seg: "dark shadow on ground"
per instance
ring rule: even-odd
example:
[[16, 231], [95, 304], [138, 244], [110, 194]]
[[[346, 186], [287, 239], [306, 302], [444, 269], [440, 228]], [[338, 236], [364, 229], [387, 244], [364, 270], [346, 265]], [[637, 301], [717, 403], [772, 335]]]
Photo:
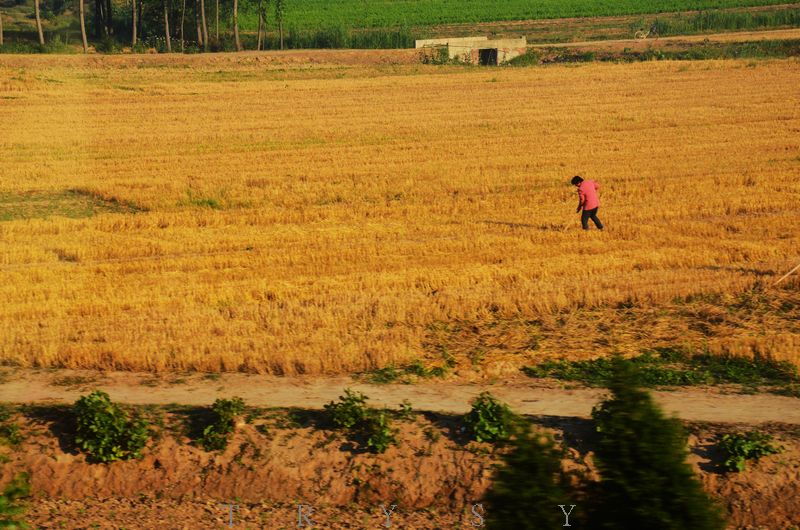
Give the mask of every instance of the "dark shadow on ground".
[[540, 427], [561, 430], [563, 433], [563, 441], [565, 445], [576, 450], [582, 455], [584, 455], [593, 450], [597, 439], [597, 432], [595, 426], [594, 421], [590, 419], [578, 418], [563, 416], [531, 416], [527, 417], [535, 428]]
[[203, 436], [203, 432], [206, 427], [212, 424], [215, 418], [214, 414], [210, 407], [191, 407], [167, 406], [165, 409], [176, 417], [183, 426], [183, 434], [191, 440], [193, 444], [198, 444]]
[[738, 273], [751, 275], [759, 277], [771, 277], [777, 274], [775, 270], [764, 270], [741, 267], [729, 267], [710, 265], [697, 267], [702, 270], [718, 271], [722, 271]]
[[74, 412], [70, 405], [21, 405], [18, 409], [19, 413], [28, 419], [34, 426], [43, 427], [50, 431], [58, 441], [60, 449], [66, 454], [77, 455], [81, 452], [75, 442], [76, 431], [75, 429], [76, 421]]
[[563, 231], [568, 228], [564, 225], [559, 225], [550, 223], [548, 224], [541, 224], [537, 225], [525, 223], [512, 222], [489, 220], [484, 220], [480, 223], [486, 224], [510, 227], [511, 228], [526, 228], [544, 231]]
[[463, 416], [459, 415], [447, 414], [425, 411], [418, 412], [434, 426], [440, 430], [443, 436], [460, 446], [465, 446], [473, 441], [468, 433], [463, 420]]

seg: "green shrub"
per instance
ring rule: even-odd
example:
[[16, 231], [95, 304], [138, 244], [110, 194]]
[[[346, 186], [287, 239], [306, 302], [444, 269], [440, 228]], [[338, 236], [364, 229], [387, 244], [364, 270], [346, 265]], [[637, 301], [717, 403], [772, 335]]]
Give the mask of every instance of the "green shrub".
[[601, 480], [597, 487], [598, 491], [592, 496], [593, 508], [591, 518], [594, 529], [642, 528], [710, 530], [724, 529], [725, 524], [717, 506], [705, 493], [687, 461], [686, 435], [678, 419], [666, 419], [647, 392], [638, 388], [637, 378], [631, 366], [617, 359], [609, 387], [613, 394], [610, 399], [598, 405], [592, 413], [599, 436], [596, 448], [595, 459]]
[[487, 527], [496, 530], [531, 528], [561, 528], [565, 522], [565, 517], [558, 505], [564, 505], [571, 525], [579, 521], [579, 513], [569, 506], [578, 504], [570, 490], [570, 476], [562, 470], [561, 461], [564, 456], [563, 448], [559, 447], [549, 435], [538, 433], [531, 433], [526, 430], [511, 440], [512, 450], [502, 457], [502, 464], [495, 472], [492, 485], [485, 498], [487, 519]]
[[0, 425], [0, 445], [18, 446], [24, 439], [24, 438], [20, 431], [19, 426], [13, 423], [4, 423]]
[[480, 442], [485, 441], [491, 442], [507, 440], [513, 433], [517, 418], [507, 405], [494, 398], [489, 392], [483, 392], [472, 403], [472, 408], [464, 417], [465, 424], [473, 439]]
[[732, 434], [726, 434], [721, 437], [718, 444], [725, 458], [723, 465], [727, 470], [741, 472], [746, 469], [746, 461], [753, 459], [757, 460], [763, 456], [779, 453], [783, 448], [773, 445], [773, 439], [771, 435], [754, 431], [740, 432]]
[[383, 453], [388, 449], [389, 445], [397, 445], [396, 430], [392, 429], [389, 419], [385, 411], [371, 411], [362, 424], [361, 429], [361, 435], [366, 441], [366, 445], [369, 450], [374, 453]]
[[397, 413], [398, 418], [404, 421], [412, 421], [414, 413], [412, 405], [408, 400], [403, 400], [399, 406], [399, 410]]
[[122, 47], [116, 40], [109, 36], [105, 36], [104, 38], [99, 41], [95, 43], [95, 50], [99, 53], [108, 53], [106, 54], [118, 53], [121, 51]]
[[423, 378], [444, 377], [450, 369], [456, 365], [455, 360], [448, 353], [443, 356], [445, 361], [444, 366], [435, 366], [428, 369], [421, 360], [416, 360], [408, 364], [398, 367], [391, 365], [381, 368], [379, 368], [365, 374], [368, 382], [375, 384], [385, 384], [399, 382], [406, 384], [413, 382], [414, 378]]
[[23, 441], [24, 437], [21, 432], [19, 426], [10, 421], [12, 413], [12, 409], [5, 405], [0, 405], [0, 445], [18, 446]]
[[366, 405], [367, 398], [363, 393], [351, 391], [349, 388], [345, 390], [345, 395], [340, 397], [339, 402], [331, 402], [323, 406], [329, 415], [330, 420], [336, 427], [344, 429], [352, 429], [366, 419], [368, 412]]
[[541, 58], [540, 53], [534, 49], [529, 49], [527, 52], [512, 59], [505, 63], [510, 66], [534, 66], [540, 64]]
[[245, 407], [243, 399], [237, 397], [230, 399], [217, 399], [212, 406], [213, 421], [204, 428], [202, 437], [200, 441], [204, 448], [209, 451], [223, 450], [228, 446], [229, 436], [235, 429], [235, 425], [236, 417], [243, 413]]
[[780, 386], [790, 385], [800, 381], [796, 367], [791, 363], [757, 355], [753, 357], [707, 354], [690, 354], [681, 350], [661, 348], [635, 357], [622, 359], [604, 358], [583, 361], [549, 360], [521, 369], [531, 377], [550, 377], [565, 380], [579, 381], [594, 386], [605, 386], [612, 379], [616, 363], [623, 363], [635, 370], [636, 382], [643, 386], [679, 386], [705, 384], [730, 384]]
[[27, 529], [28, 525], [22, 521], [18, 521], [17, 517], [25, 511], [25, 505], [20, 501], [29, 496], [30, 491], [29, 478], [28, 473], [21, 473], [16, 475], [0, 494], [0, 529], [17, 530]]
[[431, 49], [423, 49], [420, 53], [420, 59], [423, 64], [442, 65], [450, 64], [454, 61], [449, 56], [449, 51], [447, 46], [439, 46]]
[[140, 418], [130, 419], [126, 413], [116, 404], [112, 403], [108, 395], [101, 391], [95, 391], [88, 395], [81, 397], [75, 404], [77, 428], [76, 442], [80, 448], [88, 453], [91, 459], [101, 462], [109, 462], [122, 459], [138, 458], [148, 439], [147, 423]]
[[367, 447], [372, 453], [383, 453], [391, 445], [397, 445], [396, 430], [392, 428], [389, 417], [386, 410], [379, 411], [366, 406], [367, 397], [363, 394], [345, 388], [345, 395], [341, 396], [338, 402], [330, 402], [324, 407], [332, 424], [336, 427], [347, 431], [350, 438]]

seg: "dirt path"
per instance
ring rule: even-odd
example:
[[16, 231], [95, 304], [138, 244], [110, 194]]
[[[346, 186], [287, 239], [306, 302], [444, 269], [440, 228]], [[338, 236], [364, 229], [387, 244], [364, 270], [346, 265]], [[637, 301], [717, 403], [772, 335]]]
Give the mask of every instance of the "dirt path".
[[624, 47], [647, 46], [661, 47], [666, 43], [692, 43], [709, 41], [714, 42], [751, 42], [775, 40], [800, 39], [800, 28], [763, 31], [728, 32], [724, 33], [666, 37], [642, 39], [629, 39], [594, 41], [559, 43], [529, 45], [533, 48], [569, 48], [569, 47], [616, 50]]
[[[116, 401], [134, 404], [159, 404], [210, 405], [216, 398], [241, 396], [249, 405], [267, 407], [296, 407], [318, 409], [331, 400], [336, 400], [347, 387], [366, 393], [373, 405], [394, 407], [404, 400], [410, 401], [415, 409], [448, 413], [462, 413], [468, 410], [470, 400], [486, 389], [508, 403], [517, 412], [533, 415], [585, 418], [590, 416], [592, 408], [606, 393], [603, 389], [583, 388], [565, 388], [560, 383], [528, 379], [524, 376], [493, 384], [429, 381], [412, 384], [375, 385], [358, 382], [347, 376], [290, 378], [242, 374], [205, 375], [201, 374], [156, 376], [148, 374], [62, 370], [20, 370], [6, 371], [0, 384], [0, 401], [22, 403], [70, 403], [95, 388], [103, 389]], [[684, 420], [735, 423], [779, 422], [800, 425], [800, 399], [769, 394], [747, 395], [722, 392], [719, 388], [693, 388], [653, 392], [657, 400], [669, 413], [674, 413]]]

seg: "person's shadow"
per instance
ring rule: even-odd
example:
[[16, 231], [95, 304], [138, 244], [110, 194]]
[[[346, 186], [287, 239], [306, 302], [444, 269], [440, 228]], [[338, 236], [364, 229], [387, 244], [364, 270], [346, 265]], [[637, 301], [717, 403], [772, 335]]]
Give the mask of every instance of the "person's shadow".
[[490, 220], [483, 220], [482, 223], [492, 225], [503, 226], [511, 228], [515, 228], [532, 229], [542, 231], [563, 231], [568, 228], [564, 225], [560, 225], [551, 223], [535, 225], [533, 224], [513, 222]]

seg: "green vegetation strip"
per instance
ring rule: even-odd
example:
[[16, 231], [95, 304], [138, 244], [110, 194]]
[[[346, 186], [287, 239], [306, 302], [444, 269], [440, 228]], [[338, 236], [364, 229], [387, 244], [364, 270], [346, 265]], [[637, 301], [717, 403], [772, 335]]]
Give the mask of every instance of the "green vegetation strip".
[[722, 11], [715, 10], [705, 11], [691, 15], [675, 15], [667, 17], [658, 17], [652, 22], [652, 27], [659, 36], [686, 35], [711, 32], [732, 31], [781, 27], [795, 27], [800, 26], [800, 9], [793, 8], [789, 9], [778, 9], [760, 12]]
[[301, 3], [297, 2], [290, 3], [286, 15], [288, 25], [303, 29], [313, 29], [335, 25], [345, 25], [356, 28], [420, 26], [456, 23], [472, 23], [511, 20], [522, 20], [629, 15], [726, 8], [775, 5], [786, 4], [780, 0], [619, 0], [612, 2], [599, 2], [595, 0], [541, 0], [534, 2], [527, 0], [505, 0], [501, 2], [488, 2], [484, 0], [386, 0], [371, 2], [360, 0], [306, 0]]
[[757, 356], [753, 358], [707, 354], [690, 355], [682, 351], [663, 348], [631, 359], [602, 358], [586, 361], [546, 361], [537, 365], [523, 368], [524, 372], [531, 377], [550, 378], [581, 382], [593, 386], [607, 386], [613, 375], [615, 365], [618, 361], [635, 369], [637, 382], [645, 387], [729, 384], [738, 384], [750, 387], [764, 386], [776, 393], [797, 395], [800, 390], [800, 378], [796, 367], [790, 363]]

